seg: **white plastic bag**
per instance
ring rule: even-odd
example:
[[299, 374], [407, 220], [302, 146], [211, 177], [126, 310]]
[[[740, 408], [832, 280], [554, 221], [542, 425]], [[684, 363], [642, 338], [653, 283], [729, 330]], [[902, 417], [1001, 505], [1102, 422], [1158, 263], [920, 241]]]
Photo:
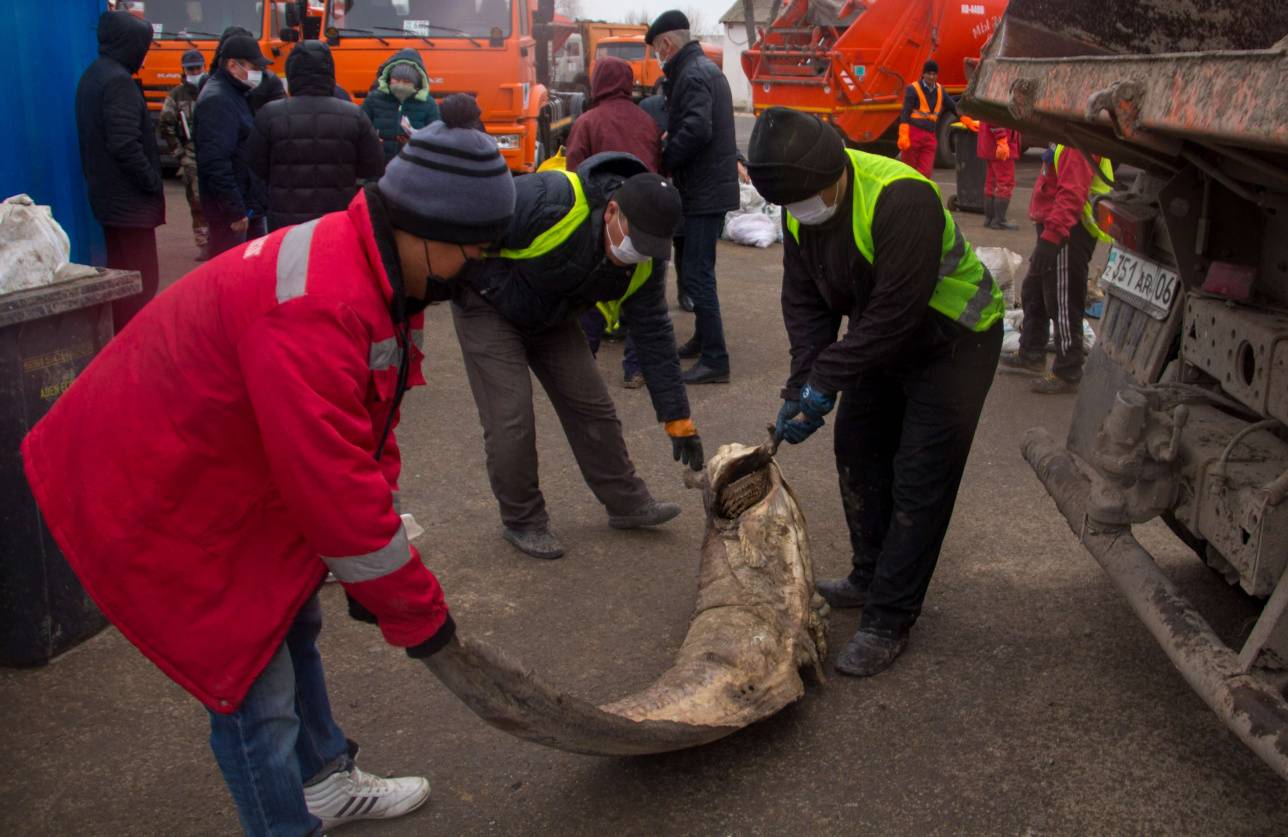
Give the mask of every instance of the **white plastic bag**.
[[70, 243], [66, 234], [53, 217], [49, 207], [38, 205], [26, 194], [11, 196], [0, 204], [0, 295], [51, 284], [59, 279], [59, 271], [69, 264]]
[[[1008, 309], [1004, 315], [1003, 322], [1004, 334], [1001, 352], [1005, 353], [1018, 352], [1020, 348], [1020, 334], [1023, 318], [1023, 312], [1019, 309]], [[1087, 319], [1082, 320], [1083, 336], [1083, 347], [1085, 352], [1089, 353], [1095, 345], [1096, 336]], [[1055, 351], [1053, 329], [1046, 348], [1047, 351]]]
[[975, 247], [975, 253], [998, 283], [1003, 293], [1006, 305], [1013, 305], [1017, 297], [1015, 284], [1020, 266], [1023, 262], [1023, 256], [1005, 247]]
[[776, 219], [766, 214], [755, 213], [749, 214], [733, 215], [726, 220], [725, 232], [729, 240], [745, 245], [766, 248], [778, 241], [780, 233]]
[[722, 237], [739, 244], [764, 248], [782, 240], [781, 208], [766, 201], [751, 184], [740, 184], [740, 207], [727, 213]]

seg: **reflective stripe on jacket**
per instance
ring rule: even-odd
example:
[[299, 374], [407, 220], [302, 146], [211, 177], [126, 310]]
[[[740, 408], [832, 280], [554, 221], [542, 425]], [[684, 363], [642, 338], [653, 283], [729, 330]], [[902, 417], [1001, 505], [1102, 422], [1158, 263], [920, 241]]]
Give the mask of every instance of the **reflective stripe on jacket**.
[[[389, 312], [391, 294], [364, 191], [346, 209], [234, 248], [182, 278], [153, 301], [101, 352], [24, 440], [22, 451], [28, 480], [50, 530], [91, 597], [128, 639], [175, 681], [216, 712], [233, 712], [282, 641], [296, 613], [331, 568], [353, 598], [377, 616], [386, 641], [406, 648], [424, 643], [448, 623], [447, 610], [439, 584], [409, 545], [395, 503], [401, 460], [392, 435], [379, 462], [374, 449], [394, 402], [401, 351]], [[422, 385], [421, 354], [413, 341], [409, 384]]]
[[[930, 300], [930, 307], [970, 330], [984, 332], [1000, 320], [1004, 312], [1004, 301], [1000, 288], [983, 266], [956, 225], [950, 213], [943, 209], [945, 221], [938, 282]], [[900, 161], [847, 148], [851, 163], [853, 207], [852, 213], [854, 241], [860, 253], [870, 264], [875, 261], [871, 226], [877, 203], [883, 189], [892, 182], [903, 178], [926, 181], [939, 194], [938, 186]], [[799, 243], [799, 223], [795, 217], [785, 211], [786, 228]]]

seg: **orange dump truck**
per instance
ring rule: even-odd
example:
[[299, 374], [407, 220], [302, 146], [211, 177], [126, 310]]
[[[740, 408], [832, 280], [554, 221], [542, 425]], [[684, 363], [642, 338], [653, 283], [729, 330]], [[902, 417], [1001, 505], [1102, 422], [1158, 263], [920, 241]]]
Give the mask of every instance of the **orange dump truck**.
[[[966, 88], [965, 61], [975, 59], [1005, 11], [1008, 0], [884, 0], [865, 3], [854, 0], [792, 0], [782, 8], [775, 2], [768, 21], [748, 21], [748, 30], [756, 38], [742, 56], [744, 71], [751, 85], [755, 112], [777, 105], [815, 113], [829, 120], [855, 144], [872, 143], [891, 133], [901, 110], [905, 86], [919, 78], [924, 60], [934, 58], [940, 66], [939, 81], [950, 95], [958, 95]], [[946, 123], [940, 126], [940, 155], [950, 154]], [[939, 162], [951, 164], [950, 157]]]
[[[595, 62], [606, 56], [619, 58], [631, 64], [634, 77], [634, 97], [639, 99], [660, 91], [660, 86], [663, 76], [661, 64], [652, 48], [645, 44], [643, 33], [635, 35], [603, 37], [597, 43], [591, 65], [592, 76]], [[723, 69], [723, 49], [711, 44], [701, 43], [704, 54]]]
[[382, 63], [397, 51], [410, 48], [419, 52], [430, 80], [432, 95], [438, 99], [460, 91], [475, 96], [479, 104], [485, 129], [495, 138], [512, 172], [532, 172], [560, 141], [580, 108], [581, 97], [553, 93], [549, 86], [549, 42], [552, 35], [553, 0], [481, 0], [477, 4], [455, 0], [391, 0], [377, 3], [358, 0], [326, 0], [323, 31], [335, 57], [338, 83], [360, 103], [366, 96]]
[[[647, 29], [646, 25], [579, 20], [575, 21], [558, 17], [554, 20], [553, 60], [552, 76], [555, 89], [581, 92], [589, 96], [593, 59], [598, 56], [601, 43], [626, 41], [644, 46], [643, 37]], [[640, 49], [640, 58], [645, 52]]]

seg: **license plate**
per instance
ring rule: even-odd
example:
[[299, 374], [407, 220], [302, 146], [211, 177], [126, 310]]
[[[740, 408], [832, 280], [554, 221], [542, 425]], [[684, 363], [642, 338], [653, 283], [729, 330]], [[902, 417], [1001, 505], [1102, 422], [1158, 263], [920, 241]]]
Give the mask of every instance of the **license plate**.
[[1179, 282], [1177, 273], [1161, 265], [1136, 255], [1115, 245], [1110, 249], [1106, 266], [1100, 281], [1112, 293], [1157, 320], [1166, 320], [1178, 294]]

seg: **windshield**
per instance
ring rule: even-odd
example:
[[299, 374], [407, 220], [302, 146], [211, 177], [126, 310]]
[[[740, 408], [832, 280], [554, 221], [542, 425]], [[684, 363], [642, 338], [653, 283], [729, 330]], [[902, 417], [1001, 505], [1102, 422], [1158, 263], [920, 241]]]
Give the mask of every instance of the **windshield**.
[[262, 27], [262, 3], [251, 0], [118, 0], [117, 9], [128, 11], [152, 24], [156, 39], [180, 39], [187, 33], [196, 37], [218, 37], [226, 27], [236, 25], [244, 28], [260, 37]]
[[409, 36], [443, 38], [472, 36], [488, 38], [496, 28], [504, 38], [511, 32], [511, 0], [332, 0], [330, 24], [342, 29], [367, 30], [386, 37], [402, 32]]
[[645, 58], [647, 46], [642, 43], [611, 43], [601, 44], [597, 48], [597, 57], [612, 56], [627, 61], [637, 61]]

